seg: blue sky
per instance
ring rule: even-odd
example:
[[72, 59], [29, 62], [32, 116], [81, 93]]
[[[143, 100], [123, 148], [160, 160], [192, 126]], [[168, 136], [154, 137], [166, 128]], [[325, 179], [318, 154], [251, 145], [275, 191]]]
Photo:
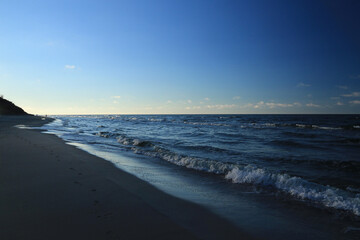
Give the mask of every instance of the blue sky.
[[0, 94], [33, 114], [93, 114], [112, 113], [116, 114], [187, 113], [360, 113], [360, 30], [360, 1], [269, 1], [265, 0], [245, 1], [165, 1], [0, 1]]

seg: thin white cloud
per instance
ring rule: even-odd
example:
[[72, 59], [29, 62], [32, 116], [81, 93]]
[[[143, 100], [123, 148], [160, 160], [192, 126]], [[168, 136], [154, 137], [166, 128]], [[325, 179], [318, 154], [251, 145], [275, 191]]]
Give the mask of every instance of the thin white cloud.
[[354, 100], [352, 101], [348, 102], [351, 104], [360, 104], [360, 100]]
[[310, 103], [306, 104], [307, 107], [321, 107], [321, 106], [316, 104]]
[[169, 104], [173, 103], [170, 99], [169, 101], [168, 99], [167, 104]]
[[207, 97], [203, 99], [206, 101], [210, 101], [210, 98]]
[[341, 102], [337, 102], [336, 105], [339, 106], [343, 106], [345, 104]]
[[345, 90], [349, 88], [347, 87], [349, 86], [341, 85], [336, 86], [340, 89], [345, 89]]
[[252, 107], [255, 105], [251, 103], [247, 103], [247, 104], [240, 106], [240, 108], [247, 108]]
[[269, 102], [271, 103], [266, 103], [266, 106], [270, 107], [268, 108], [283, 107], [292, 107], [295, 105], [291, 104], [277, 103]]
[[77, 67], [74, 65], [65, 65], [65, 69], [74, 69]]
[[310, 84], [306, 84], [306, 83], [301, 82], [297, 84], [297, 87], [310, 87], [311, 85]]
[[258, 102], [254, 107], [257, 108], [258, 108], [265, 105], [265, 102], [263, 101]]
[[356, 75], [353, 75], [349, 77], [352, 79], [360, 79], [360, 74]]
[[189, 106], [184, 109], [188, 110], [192, 110], [190, 109], [196, 110], [201, 109], [201, 106], [195, 106], [189, 107]]
[[234, 95], [233, 100], [238, 100], [242, 97], [238, 96], [235, 96]]
[[192, 103], [192, 100], [188, 99], [190, 100], [187, 100], [187, 103], [190, 104]]
[[228, 109], [236, 107], [236, 105], [234, 104], [229, 105], [231, 104], [217, 104], [215, 105], [207, 105], [206, 107], [209, 109]]
[[120, 96], [112, 96], [112, 98], [116, 99], [120, 99], [122, 97]]
[[261, 101], [255, 104], [247, 104], [246, 107], [252, 106], [257, 109], [260, 108], [265, 108], [263, 107], [271, 108], [275, 108], [279, 107], [283, 108], [288, 107], [295, 107], [301, 106], [301, 103], [296, 102], [292, 103], [285, 103], [267, 102]]
[[360, 96], [360, 92], [353, 92], [349, 94], [344, 94], [340, 96], [347, 97], [359, 97]]

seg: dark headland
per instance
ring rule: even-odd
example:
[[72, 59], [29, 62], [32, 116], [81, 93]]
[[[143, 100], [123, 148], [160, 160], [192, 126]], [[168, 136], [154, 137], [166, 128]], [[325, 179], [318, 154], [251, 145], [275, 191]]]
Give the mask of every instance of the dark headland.
[[55, 135], [45, 134], [38, 130], [14, 127], [19, 124], [35, 127], [51, 122], [53, 119], [28, 115], [23, 110], [1, 97], [0, 102], [1, 115], [0, 121], [0, 239], [8, 240], [27, 239], [47, 240], [64, 239], [94, 239], [98, 240], [109, 239], [251, 239], [246, 234], [228, 222], [200, 206], [168, 195], [149, 184], [117, 168], [111, 163], [69, 145]]
[[0, 96], [0, 115], [28, 115], [23, 109], [17, 106], [13, 103], [12, 102], [7, 100], [2, 97], [4, 96]]

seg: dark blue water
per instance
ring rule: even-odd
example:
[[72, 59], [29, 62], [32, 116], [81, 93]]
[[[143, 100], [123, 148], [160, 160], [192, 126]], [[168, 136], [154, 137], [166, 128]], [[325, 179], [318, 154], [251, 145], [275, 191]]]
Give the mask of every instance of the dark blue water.
[[[57, 121], [44, 127], [68, 141], [95, 147], [100, 151], [115, 154], [110, 159], [116, 159], [116, 154], [126, 153], [128, 157], [136, 154], [138, 163], [146, 165], [150, 169], [158, 164], [165, 164], [168, 172], [172, 172], [172, 175], [182, 175], [182, 181], [193, 178], [211, 188], [210, 181], [217, 188], [232, 199], [230, 206], [240, 199], [237, 195], [237, 191], [256, 195], [256, 198], [267, 199], [272, 205], [270, 209], [280, 201], [288, 207], [301, 204], [308, 211], [325, 211], [331, 217], [336, 216], [334, 222], [346, 220], [347, 224], [344, 229], [340, 229], [340, 238], [351, 239], [359, 232], [358, 226], [360, 214], [360, 115], [132, 115], [89, 115], [87, 116], [56, 116]], [[151, 183], [163, 181], [149, 171], [143, 177]], [[231, 212], [231, 206], [223, 211]], [[208, 193], [210, 201], [212, 196]]]

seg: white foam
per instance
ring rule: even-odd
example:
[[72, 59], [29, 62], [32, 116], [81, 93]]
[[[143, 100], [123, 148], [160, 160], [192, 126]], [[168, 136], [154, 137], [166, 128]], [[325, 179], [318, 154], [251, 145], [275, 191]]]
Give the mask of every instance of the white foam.
[[124, 145], [130, 145], [131, 143], [130, 142], [131, 140], [123, 136], [118, 136], [117, 139], [118, 142]]
[[284, 174], [271, 173], [263, 169], [249, 165], [241, 169], [237, 167], [228, 172], [225, 176], [225, 178], [231, 180], [235, 183], [245, 183], [266, 186], [270, 186], [287, 193], [297, 198], [311, 200], [322, 204], [328, 207], [343, 210], [349, 211], [356, 215], [360, 216], [360, 195], [350, 196], [339, 189], [333, 188], [329, 186], [323, 186], [319, 184], [309, 182], [299, 177], [294, 177]]
[[220, 123], [216, 123], [200, 122], [189, 122], [185, 121], [182, 123], [187, 124], [194, 125], [209, 126], [222, 126], [229, 127], [232, 125]]

